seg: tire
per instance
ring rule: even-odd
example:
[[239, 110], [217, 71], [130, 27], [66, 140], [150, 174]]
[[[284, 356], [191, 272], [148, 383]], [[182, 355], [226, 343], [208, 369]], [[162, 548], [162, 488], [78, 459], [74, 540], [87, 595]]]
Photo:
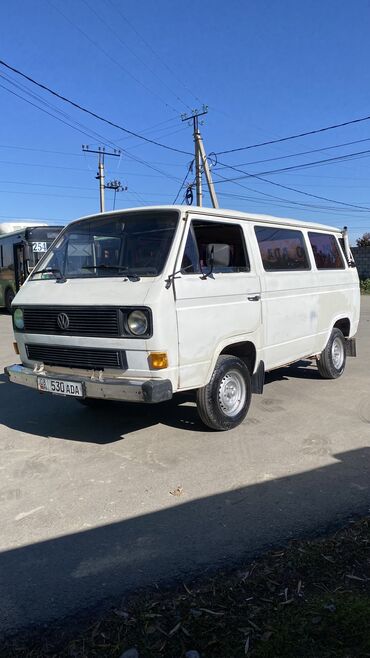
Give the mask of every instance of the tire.
[[239, 425], [247, 415], [251, 400], [251, 378], [248, 368], [242, 360], [230, 355], [221, 355], [218, 359], [210, 381], [207, 385], [197, 390], [197, 409], [200, 417], [204, 424], [214, 430], [223, 431], [231, 429]]
[[338, 328], [334, 328], [326, 346], [322, 352], [317, 362], [318, 371], [322, 378], [327, 379], [335, 379], [341, 376], [344, 372], [346, 361], [346, 350], [345, 339], [342, 333]]
[[7, 288], [7, 289], [5, 292], [5, 305], [6, 309], [10, 314], [11, 312], [11, 305], [15, 295], [12, 289], [11, 288]]

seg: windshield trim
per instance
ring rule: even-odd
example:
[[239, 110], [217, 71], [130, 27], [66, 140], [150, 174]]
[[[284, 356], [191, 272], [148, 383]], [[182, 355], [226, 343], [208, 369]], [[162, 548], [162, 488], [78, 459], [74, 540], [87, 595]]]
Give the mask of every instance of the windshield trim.
[[[163, 207], [149, 208], [133, 209], [92, 215], [73, 221], [66, 225], [58, 235], [51, 245], [48, 250], [38, 262], [29, 275], [28, 280], [33, 281], [58, 280], [56, 276], [42, 277], [42, 271], [44, 264], [51, 255], [52, 248], [60, 241], [64, 241], [65, 235], [78, 229], [79, 225], [89, 224], [97, 220], [101, 220], [105, 214], [108, 220], [116, 217], [124, 221], [124, 217], [131, 217], [134, 215], [171, 215], [176, 216], [176, 221], [173, 228], [173, 234], [170, 242], [168, 246], [166, 257], [163, 262], [162, 267], [157, 273], [151, 272], [140, 271], [140, 267], [134, 267], [130, 268], [141, 278], [156, 278], [163, 275], [167, 267], [168, 261], [171, 255], [176, 236], [180, 223], [181, 213], [179, 208]], [[124, 279], [128, 278], [124, 271], [114, 273], [108, 270], [109, 274], [100, 274], [98, 278], [95, 273], [74, 274], [62, 273], [65, 280], [74, 279], [100, 279], [117, 278], [121, 277]], [[40, 273], [40, 277], [36, 276]]]

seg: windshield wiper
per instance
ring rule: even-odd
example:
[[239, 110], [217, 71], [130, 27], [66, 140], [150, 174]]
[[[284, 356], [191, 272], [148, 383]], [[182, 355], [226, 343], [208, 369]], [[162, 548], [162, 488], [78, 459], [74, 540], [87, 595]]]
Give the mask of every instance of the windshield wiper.
[[62, 282], [66, 282], [67, 279], [66, 279], [59, 268], [55, 268], [49, 267], [51, 268], [45, 268], [32, 273], [31, 274], [31, 279], [38, 274], [45, 273], [58, 274], [59, 276], [56, 281]]
[[122, 270], [126, 269], [125, 267], [118, 265], [113, 265], [101, 264], [97, 264], [99, 265], [83, 266], [82, 269], [94, 270], [93, 269], [114, 269]]
[[127, 278], [133, 281], [140, 281], [140, 276], [136, 273], [130, 272], [128, 267], [124, 266], [117, 265], [113, 265], [99, 264], [100, 265], [84, 266], [83, 265], [82, 269], [92, 270], [97, 269], [120, 270], [119, 271], [124, 273]]

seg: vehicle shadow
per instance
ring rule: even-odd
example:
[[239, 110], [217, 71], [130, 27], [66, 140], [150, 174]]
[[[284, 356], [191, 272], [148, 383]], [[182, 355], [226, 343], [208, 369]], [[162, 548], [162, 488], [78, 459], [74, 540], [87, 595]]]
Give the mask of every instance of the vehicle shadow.
[[[148, 405], [137, 403], [105, 402], [97, 404], [95, 408], [85, 407], [75, 400], [61, 396], [54, 396], [9, 383], [5, 375], [0, 375], [0, 423], [15, 430], [46, 437], [50, 437], [102, 445], [120, 441], [128, 435], [141, 429], [153, 427], [160, 424], [176, 429], [201, 433], [211, 431], [200, 422], [196, 408], [194, 391], [176, 395], [171, 401], [158, 404]], [[309, 361], [301, 361], [291, 366], [281, 368], [266, 374], [266, 387], [273, 382], [292, 378], [313, 379], [320, 379], [318, 372]]]
[[315, 361], [307, 360], [301, 360], [290, 365], [282, 367], [267, 373], [266, 372], [265, 385], [275, 381], [292, 378], [316, 380], [321, 380], [321, 377], [316, 366]]
[[[291, 538], [311, 537], [343, 522], [351, 516], [366, 513], [369, 508], [370, 448], [363, 448], [332, 455], [333, 463], [314, 469], [187, 501], [169, 500], [166, 508], [130, 518], [13, 549], [0, 552], [0, 630], [9, 631], [62, 618], [99, 604], [102, 608], [119, 604], [123, 596], [141, 587], [149, 588], [175, 581], [187, 582], [194, 576], [222, 566], [229, 568], [235, 563], [242, 564], [269, 548], [283, 545]], [[52, 511], [51, 507], [48, 518], [51, 523]]]
[[103, 445], [124, 439], [126, 435], [145, 428], [150, 428], [161, 423], [175, 428], [203, 432], [207, 431], [199, 419], [194, 402], [194, 394], [179, 394], [170, 401], [159, 404], [147, 405], [136, 403], [104, 402], [95, 408], [85, 407], [73, 399], [41, 393], [31, 389], [9, 383], [5, 375], [0, 375], [0, 423], [15, 430], [40, 436], [57, 438]]

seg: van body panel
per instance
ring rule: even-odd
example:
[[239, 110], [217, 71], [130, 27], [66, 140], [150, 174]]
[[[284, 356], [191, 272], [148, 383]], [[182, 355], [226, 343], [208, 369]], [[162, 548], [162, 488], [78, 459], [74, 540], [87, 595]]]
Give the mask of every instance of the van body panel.
[[[210, 268], [204, 267], [204, 274], [188, 274], [179, 272], [174, 281], [174, 285], [178, 330], [179, 362], [179, 389], [196, 388], [208, 382], [211, 376], [215, 361], [223, 348], [229, 344], [249, 340], [251, 335], [259, 332], [261, 324], [261, 306], [260, 297], [261, 289], [260, 278], [254, 269], [254, 262], [250, 255], [249, 238], [243, 225], [241, 227], [251, 271], [239, 272], [212, 272], [208, 275]], [[189, 213], [186, 230], [183, 239], [176, 267], [180, 271], [183, 253], [191, 221], [194, 217]], [[209, 216], [199, 218], [214, 222], [221, 218]], [[236, 220], [231, 223], [241, 225]]]
[[266, 272], [262, 280], [262, 301], [264, 360], [266, 370], [273, 368], [314, 352], [315, 338], [318, 321], [318, 292], [310, 286], [311, 272], [303, 272], [295, 273], [291, 272], [271, 273]]
[[[153, 329], [151, 337], [143, 338], [136, 336], [87, 336], [67, 334], [57, 330], [53, 334], [23, 330], [15, 330], [21, 361], [27, 369], [25, 379], [29, 382], [33, 372], [36, 379], [40, 372], [47, 376], [77, 377], [94, 382], [155, 381], [159, 379], [170, 382], [173, 392], [203, 387], [209, 382], [220, 354], [236, 343], [250, 342], [256, 351], [255, 370], [262, 360], [267, 371], [303, 358], [320, 354], [327, 343], [335, 323], [344, 319], [349, 321], [349, 339], [356, 334], [359, 319], [360, 295], [357, 270], [346, 263], [342, 269], [318, 270], [308, 237], [309, 230], [325, 232], [340, 238], [340, 230], [312, 223], [258, 215], [249, 215], [233, 211], [178, 206], [179, 220], [163, 271], [157, 276], [141, 276], [138, 281], [124, 275], [59, 279], [33, 279], [31, 275], [19, 291], [13, 303], [14, 308], [39, 307], [75, 307], [79, 309], [109, 307], [145, 307], [151, 311]], [[185, 273], [181, 268], [191, 220], [230, 223], [242, 228], [250, 269], [234, 267], [233, 260], [222, 272], [202, 265], [202, 272]], [[303, 234], [310, 266], [307, 270], [265, 271], [254, 228], [261, 225], [298, 230]], [[27, 357], [28, 345], [123, 351], [125, 356], [117, 368], [94, 369], [38, 362]], [[151, 352], [165, 353], [169, 362], [166, 368], [156, 370], [150, 366]], [[133, 209], [147, 213], [151, 208]], [[230, 238], [231, 249], [237, 243]], [[17, 371], [17, 381], [21, 380], [21, 373]], [[61, 235], [68, 233], [68, 226]]]
[[260, 301], [249, 301], [247, 297], [260, 296], [260, 282], [258, 276], [248, 273], [235, 273], [231, 274], [215, 274], [213, 278], [202, 279], [197, 275], [182, 276], [175, 281], [179, 350], [179, 388], [198, 387], [207, 378], [213, 358], [222, 345], [245, 340], [259, 329], [261, 321], [261, 308]]
[[[108, 278], [93, 280], [89, 279], [71, 279], [62, 284], [52, 280], [31, 281], [22, 287], [16, 298], [16, 305], [21, 307], [34, 306], [75, 306], [80, 308], [84, 306], [106, 306], [123, 307], [147, 306], [152, 310], [153, 324], [153, 336], [147, 340], [134, 337], [125, 338], [84, 336], [38, 334], [15, 331], [15, 335], [20, 352], [21, 361], [29, 367], [34, 367], [36, 363], [28, 358], [25, 345], [30, 344], [78, 347], [82, 345], [87, 348], [100, 348], [119, 349], [125, 352], [127, 363], [127, 370], [121, 371], [105, 369], [104, 376], [124, 378], [161, 378], [170, 380], [174, 391], [178, 389], [178, 350], [177, 341], [172, 338], [177, 336], [177, 322], [172, 290], [165, 288], [163, 279], [143, 278], [139, 281], [126, 281], [124, 277]], [[167, 352], [169, 364], [168, 368], [157, 371], [150, 370], [148, 359], [150, 352], [163, 352]], [[49, 373], [73, 372], [70, 368], [46, 365], [45, 370]]]

